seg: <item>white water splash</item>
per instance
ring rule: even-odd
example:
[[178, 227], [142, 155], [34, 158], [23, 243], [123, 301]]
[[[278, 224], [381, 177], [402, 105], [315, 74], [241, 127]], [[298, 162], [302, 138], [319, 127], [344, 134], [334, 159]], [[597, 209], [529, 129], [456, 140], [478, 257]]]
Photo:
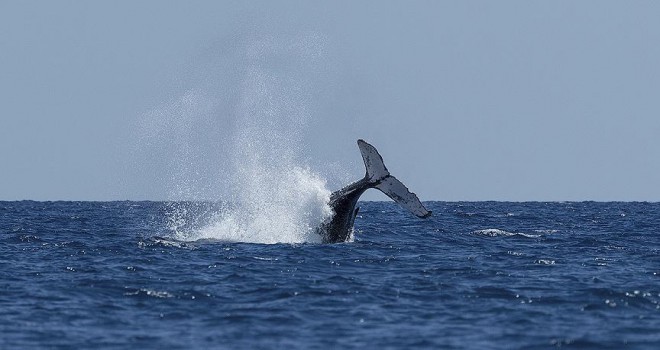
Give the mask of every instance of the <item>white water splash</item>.
[[[170, 207], [167, 220], [174, 239], [184, 241], [211, 239], [236, 242], [279, 243], [321, 242], [315, 229], [333, 213], [328, 205], [330, 192], [326, 187], [326, 180], [311, 170], [304, 160], [305, 148], [303, 133], [311, 117], [309, 110], [312, 95], [308, 86], [310, 73], [318, 63], [320, 49], [319, 36], [295, 37], [285, 42], [267, 37], [252, 41], [232, 56], [233, 65], [239, 68], [228, 82], [236, 85], [231, 91], [232, 97], [205, 102], [204, 97], [214, 94], [198, 88], [179, 103], [170, 104], [165, 110], [175, 110], [174, 120], [180, 123], [158, 123], [159, 127], [173, 125], [176, 129], [175, 162], [170, 197], [174, 202]], [[226, 194], [219, 199], [228, 204], [205, 220], [198, 220], [190, 202], [175, 202], [182, 197], [213, 198], [208, 192], [220, 186]], [[206, 155], [199, 155], [199, 151], [212, 149], [201, 144], [215, 129], [217, 137], [221, 138], [223, 157], [209, 155], [208, 161], [218, 160], [219, 166], [210, 166], [202, 161]], [[215, 121], [223, 126], [215, 128], [208, 115], [230, 110], [227, 114]], [[210, 171], [218, 171], [217, 178], [221, 185], [208, 185]], [[198, 105], [201, 117], [195, 116]], [[166, 113], [160, 112], [156, 115], [161, 117]], [[200, 174], [207, 177], [200, 180]], [[173, 108], [180, 105], [186, 108]]]
[[307, 169], [296, 167], [292, 169], [279, 171], [275, 169], [268, 173], [256, 173], [246, 179], [244, 186], [238, 193], [236, 206], [219, 212], [213, 223], [177, 238], [186, 240], [213, 239], [236, 242], [276, 243], [321, 242], [321, 237], [315, 232], [318, 225], [333, 213], [328, 205], [330, 191], [325, 188], [325, 181]]

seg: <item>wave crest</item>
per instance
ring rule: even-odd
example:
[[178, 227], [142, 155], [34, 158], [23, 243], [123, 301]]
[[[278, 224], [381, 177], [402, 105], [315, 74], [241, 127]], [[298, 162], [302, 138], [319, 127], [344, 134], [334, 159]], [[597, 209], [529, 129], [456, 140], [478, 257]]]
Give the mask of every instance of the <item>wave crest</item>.
[[537, 235], [517, 232], [509, 232], [504, 230], [493, 228], [487, 228], [489, 229], [484, 229], [472, 231], [471, 234], [484, 236], [495, 237], [501, 237], [520, 236], [530, 238], [537, 238], [541, 235]]

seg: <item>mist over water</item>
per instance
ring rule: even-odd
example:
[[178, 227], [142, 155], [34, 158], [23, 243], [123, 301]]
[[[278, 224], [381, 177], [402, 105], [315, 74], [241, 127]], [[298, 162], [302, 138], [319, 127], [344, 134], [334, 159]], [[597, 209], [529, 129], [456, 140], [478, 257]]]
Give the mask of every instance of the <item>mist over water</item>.
[[[274, 243], [319, 242], [321, 238], [314, 229], [333, 213], [328, 204], [330, 194], [325, 179], [310, 167], [305, 156], [306, 145], [305, 134], [312, 118], [314, 73], [323, 69], [323, 39], [315, 34], [284, 38], [267, 36], [242, 38], [228, 42], [216, 53], [207, 53], [213, 64], [201, 65], [208, 75], [198, 80], [179, 97], [145, 114], [141, 121], [141, 147], [156, 154], [165, 149], [163, 172], [170, 202], [166, 215], [172, 238], [185, 241], [204, 239], [243, 242]], [[210, 212], [191, 209], [194, 201], [219, 201], [225, 203]]]

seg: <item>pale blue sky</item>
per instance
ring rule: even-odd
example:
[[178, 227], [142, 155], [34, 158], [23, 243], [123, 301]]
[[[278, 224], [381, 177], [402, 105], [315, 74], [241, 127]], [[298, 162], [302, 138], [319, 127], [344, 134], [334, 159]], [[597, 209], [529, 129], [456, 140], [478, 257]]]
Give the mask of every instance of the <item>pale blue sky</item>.
[[[278, 99], [278, 109], [268, 115], [281, 121], [274, 130], [294, 121], [304, 146], [297, 150], [303, 162], [325, 176], [332, 189], [364, 173], [355, 140], [363, 137], [380, 149], [390, 170], [425, 200], [660, 200], [660, 138], [660, 1], [332, 1], [321, 2], [299, 1], [4, 1], [0, 1], [0, 199], [71, 200], [159, 199], [175, 197], [178, 180], [188, 183], [183, 194], [203, 193], [211, 199], [230, 191], [221, 181], [231, 147], [227, 146], [261, 97], [246, 82], [252, 71], [271, 84], [267, 97]], [[237, 106], [242, 106], [243, 119], [236, 117]], [[371, 192], [366, 199], [386, 199]]]

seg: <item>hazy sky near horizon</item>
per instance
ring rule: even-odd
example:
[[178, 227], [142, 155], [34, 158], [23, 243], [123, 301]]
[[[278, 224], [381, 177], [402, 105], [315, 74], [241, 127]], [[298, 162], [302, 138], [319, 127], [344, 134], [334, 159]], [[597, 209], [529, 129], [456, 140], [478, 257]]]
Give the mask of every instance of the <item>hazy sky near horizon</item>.
[[[390, 171], [425, 200], [643, 200], [660, 201], [660, 49], [659, 1], [597, 1], [112, 1], [0, 1], [0, 200], [89, 200], [219, 198], [231, 192], [231, 183], [224, 180], [237, 137], [268, 135], [264, 122], [275, 132], [291, 133], [302, 144], [274, 149], [325, 177], [331, 189], [364, 174], [355, 139], [364, 138], [379, 148]], [[386, 199], [372, 190], [364, 199]]]

